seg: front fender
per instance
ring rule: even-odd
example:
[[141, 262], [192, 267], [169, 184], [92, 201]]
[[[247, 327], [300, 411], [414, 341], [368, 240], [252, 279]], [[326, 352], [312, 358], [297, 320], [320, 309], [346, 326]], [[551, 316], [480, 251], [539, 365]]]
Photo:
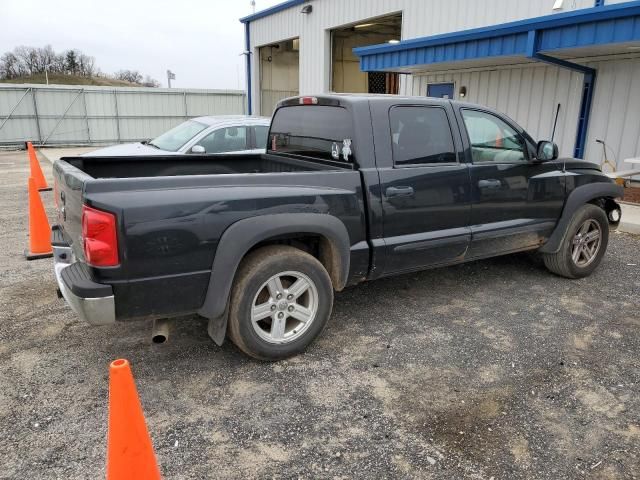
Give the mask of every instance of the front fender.
[[569, 195], [567, 199], [561, 216], [553, 232], [546, 243], [539, 249], [540, 252], [547, 253], [558, 253], [570, 222], [576, 212], [581, 206], [598, 198], [615, 198], [623, 196], [623, 188], [614, 183], [597, 182], [583, 185], [574, 189]]
[[[338, 267], [337, 284], [333, 286], [339, 291], [346, 285], [350, 264], [350, 241], [346, 226], [337, 218], [327, 214], [301, 213], [293, 214], [278, 214], [257, 216], [240, 220], [226, 229], [219, 241], [213, 263], [211, 275], [204, 302], [197, 314], [210, 319], [209, 333], [217, 343], [221, 343], [226, 327], [226, 317], [225, 313], [232, 284], [238, 267], [242, 259], [252, 247], [269, 238], [289, 234], [317, 234], [327, 239], [335, 249], [339, 263]], [[218, 325], [212, 325], [217, 320]]]

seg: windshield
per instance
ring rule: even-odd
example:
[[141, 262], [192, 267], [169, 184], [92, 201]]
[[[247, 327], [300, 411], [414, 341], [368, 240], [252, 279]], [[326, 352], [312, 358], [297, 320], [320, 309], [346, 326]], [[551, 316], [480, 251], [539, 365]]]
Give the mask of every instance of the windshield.
[[174, 152], [178, 151], [183, 146], [196, 135], [208, 127], [206, 125], [192, 120], [190, 120], [181, 124], [166, 132], [149, 142], [149, 144], [163, 150]]

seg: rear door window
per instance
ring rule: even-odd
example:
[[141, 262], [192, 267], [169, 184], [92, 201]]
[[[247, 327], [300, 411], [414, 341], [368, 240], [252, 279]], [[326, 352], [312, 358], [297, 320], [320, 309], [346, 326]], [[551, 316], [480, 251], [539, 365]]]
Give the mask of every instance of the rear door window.
[[255, 148], [259, 148], [262, 149], [266, 148], [267, 144], [267, 140], [269, 128], [268, 126], [254, 126], [255, 138]]
[[456, 163], [456, 156], [452, 134], [446, 112], [443, 108], [422, 106], [395, 106], [390, 111], [389, 115], [391, 130], [393, 158], [395, 166], [406, 166], [426, 164]]
[[353, 128], [350, 113], [342, 107], [316, 105], [310, 106], [309, 105], [283, 107], [277, 110], [273, 119], [267, 148], [269, 152], [292, 154], [328, 160], [354, 162], [353, 147]]

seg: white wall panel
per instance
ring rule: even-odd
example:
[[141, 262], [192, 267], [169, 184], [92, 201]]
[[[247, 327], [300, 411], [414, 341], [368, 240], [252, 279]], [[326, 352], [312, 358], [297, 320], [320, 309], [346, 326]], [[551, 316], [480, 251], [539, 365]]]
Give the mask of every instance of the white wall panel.
[[597, 69], [596, 87], [587, 138], [585, 159], [598, 163], [603, 160], [602, 146], [594, 142], [597, 138], [604, 140], [611, 149], [609, 159], [613, 160], [611, 154], [615, 157], [619, 170], [629, 169], [633, 166], [622, 161], [627, 158], [640, 157], [640, 58], [621, 59], [589, 63], [588, 65]]

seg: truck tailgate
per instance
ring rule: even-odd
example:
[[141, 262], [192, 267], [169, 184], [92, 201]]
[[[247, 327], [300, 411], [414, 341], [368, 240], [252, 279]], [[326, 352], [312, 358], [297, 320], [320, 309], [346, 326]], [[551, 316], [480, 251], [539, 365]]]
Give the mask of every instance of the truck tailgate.
[[66, 162], [62, 159], [55, 162], [53, 169], [54, 181], [54, 192], [57, 218], [56, 222], [59, 226], [65, 241], [70, 244], [76, 257], [82, 259], [84, 258], [81, 239], [82, 221], [83, 189], [85, 181], [92, 178], [77, 168]]

